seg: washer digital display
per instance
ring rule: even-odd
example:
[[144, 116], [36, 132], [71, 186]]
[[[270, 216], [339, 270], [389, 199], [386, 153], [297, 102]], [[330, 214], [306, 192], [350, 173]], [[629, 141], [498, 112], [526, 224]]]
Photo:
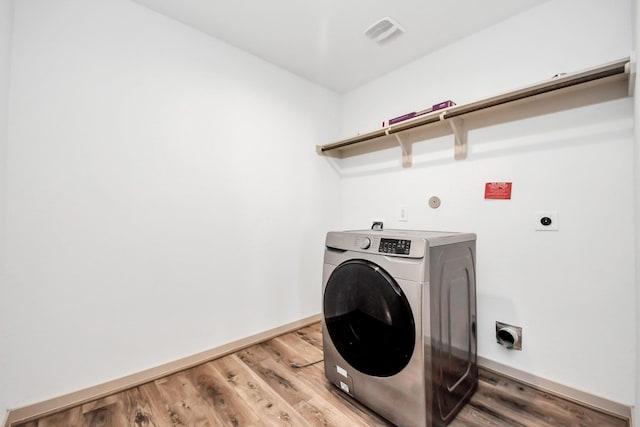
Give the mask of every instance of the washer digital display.
[[410, 255], [410, 250], [411, 242], [410, 240], [392, 239], [382, 238], [380, 243], [378, 252], [383, 253], [399, 254], [406, 255]]

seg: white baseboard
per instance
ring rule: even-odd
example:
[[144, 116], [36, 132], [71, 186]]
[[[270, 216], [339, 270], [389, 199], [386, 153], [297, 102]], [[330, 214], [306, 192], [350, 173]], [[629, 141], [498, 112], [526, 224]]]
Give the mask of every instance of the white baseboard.
[[604, 412], [624, 418], [629, 419], [631, 423], [631, 427], [635, 425], [632, 418], [633, 408], [629, 406], [598, 396], [579, 390], [564, 385], [520, 370], [480, 356], [478, 356], [478, 365], [485, 368], [515, 379], [527, 384], [580, 404], [585, 405]]
[[227, 355], [248, 347], [313, 324], [321, 320], [321, 315], [317, 314], [300, 320], [242, 339], [190, 356], [143, 371], [121, 378], [51, 399], [7, 411], [3, 425], [6, 427], [40, 418], [63, 410], [88, 403], [142, 384], [146, 383]]

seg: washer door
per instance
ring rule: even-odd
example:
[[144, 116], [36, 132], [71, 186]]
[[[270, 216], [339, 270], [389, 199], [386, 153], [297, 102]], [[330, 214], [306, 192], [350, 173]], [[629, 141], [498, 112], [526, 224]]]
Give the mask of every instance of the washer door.
[[365, 374], [373, 376], [386, 377], [397, 374], [409, 363], [415, 347], [415, 325], [413, 315], [407, 298], [398, 284], [385, 270], [370, 261], [355, 259], [340, 264], [329, 277], [325, 288], [323, 306], [325, 324], [330, 337], [338, 352], [352, 367]]

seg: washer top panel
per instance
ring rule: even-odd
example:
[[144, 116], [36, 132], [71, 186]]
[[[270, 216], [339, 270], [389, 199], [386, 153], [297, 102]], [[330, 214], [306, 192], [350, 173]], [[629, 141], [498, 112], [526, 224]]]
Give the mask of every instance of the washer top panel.
[[476, 235], [472, 233], [444, 232], [416, 230], [353, 230], [327, 233], [325, 247], [341, 250], [346, 250], [411, 258], [423, 258], [426, 252], [426, 248], [476, 239]]

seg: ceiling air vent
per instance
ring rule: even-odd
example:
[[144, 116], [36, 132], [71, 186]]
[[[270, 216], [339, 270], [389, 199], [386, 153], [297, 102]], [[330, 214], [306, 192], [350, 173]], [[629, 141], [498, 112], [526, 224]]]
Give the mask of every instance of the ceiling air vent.
[[405, 31], [396, 21], [389, 17], [385, 17], [369, 26], [364, 32], [365, 35], [379, 44], [387, 42], [403, 34]]

